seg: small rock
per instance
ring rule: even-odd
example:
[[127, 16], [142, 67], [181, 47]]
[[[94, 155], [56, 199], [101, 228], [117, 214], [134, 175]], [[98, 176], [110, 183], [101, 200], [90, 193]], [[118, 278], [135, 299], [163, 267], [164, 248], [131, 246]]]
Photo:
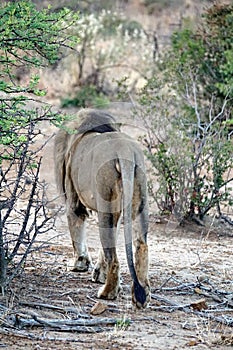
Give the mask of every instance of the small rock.
[[92, 307], [90, 314], [91, 313], [93, 315], [99, 315], [103, 313], [103, 312], [107, 310], [108, 306], [105, 304], [99, 301]]
[[201, 299], [197, 301], [190, 304], [193, 309], [199, 311], [206, 309], [208, 309], [208, 306], [205, 299]]

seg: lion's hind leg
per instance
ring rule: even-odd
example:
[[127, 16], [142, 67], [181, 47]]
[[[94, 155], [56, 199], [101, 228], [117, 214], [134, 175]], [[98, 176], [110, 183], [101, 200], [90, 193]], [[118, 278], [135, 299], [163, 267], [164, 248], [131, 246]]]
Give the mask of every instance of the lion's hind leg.
[[138, 303], [135, 297], [134, 289], [132, 289], [132, 298], [133, 304], [139, 308], [143, 308], [147, 306], [150, 300], [150, 285], [148, 275], [148, 268], [149, 264], [148, 251], [147, 239], [148, 223], [147, 211], [140, 213], [137, 217], [134, 223], [134, 230], [135, 238], [134, 242], [135, 250], [135, 268], [138, 280], [141, 286], [145, 289], [146, 299], [143, 305]]
[[135, 255], [135, 268], [138, 280], [141, 286], [144, 288], [146, 296], [145, 302], [142, 304], [138, 303], [135, 297], [134, 289], [132, 289], [132, 298], [133, 304], [134, 304], [139, 308], [143, 308], [147, 306], [150, 300], [150, 285], [148, 275], [148, 247], [146, 243], [142, 241], [138, 240], [137, 240], [136, 244]]
[[[100, 238], [103, 250], [102, 263], [106, 263], [106, 278], [104, 286], [99, 289], [98, 294], [98, 298], [107, 299], [114, 299], [117, 297], [120, 287], [120, 281], [119, 264], [116, 252], [117, 230], [117, 223], [120, 216], [109, 213], [102, 213], [98, 213], [99, 220], [99, 224]], [[103, 264], [101, 267], [103, 271]]]
[[105, 249], [105, 255], [109, 255], [109, 259], [107, 261], [107, 269], [106, 280], [104, 286], [99, 289], [98, 294], [98, 298], [105, 299], [109, 299], [111, 300], [116, 298], [120, 289], [120, 287], [119, 264], [115, 249], [107, 249], [107, 254]]

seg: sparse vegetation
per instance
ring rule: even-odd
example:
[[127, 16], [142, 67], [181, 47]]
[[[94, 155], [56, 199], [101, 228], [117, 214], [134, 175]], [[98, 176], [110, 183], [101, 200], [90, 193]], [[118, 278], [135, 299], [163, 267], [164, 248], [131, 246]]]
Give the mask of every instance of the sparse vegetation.
[[[187, 219], [202, 220], [215, 207], [219, 216], [223, 216], [222, 211], [233, 206], [232, 189], [233, 178], [230, 173], [233, 164], [232, 141], [232, 132], [230, 126], [232, 122], [232, 87], [231, 80], [233, 65], [230, 52], [232, 53], [231, 35], [232, 29], [232, 5], [218, 6], [214, 5], [203, 18], [202, 31], [194, 32], [186, 29], [174, 34], [171, 49], [163, 58], [154, 73], [157, 78], [150, 79], [140, 95], [139, 101], [142, 107], [139, 113], [148, 131], [147, 150], [147, 158], [151, 161], [153, 172], [149, 188], [162, 212], [174, 212], [180, 223]], [[158, 191], [153, 189], [154, 180], [153, 176], [156, 176], [159, 186]], [[217, 50], [217, 41], [222, 45], [222, 50]], [[227, 67], [224, 75], [222, 71], [222, 66]], [[222, 31], [224, 21], [224, 34]], [[222, 63], [216, 65], [217, 61]]]
[[109, 103], [109, 101], [106, 96], [105, 97], [103, 93], [97, 91], [97, 88], [93, 85], [89, 85], [91, 86], [82, 86], [73, 98], [66, 97], [68, 98], [63, 98], [61, 102], [61, 106], [64, 108], [73, 106], [74, 107], [80, 107], [84, 108], [87, 107], [98, 108], [102, 108], [106, 107]]
[[[73, 104], [80, 106], [79, 100], [85, 95], [85, 100], [88, 100], [87, 93], [89, 89], [90, 96], [89, 100], [98, 98], [100, 103], [104, 96], [112, 98], [117, 94], [117, 86], [115, 82], [115, 78], [120, 79], [122, 70], [128, 72], [131, 82], [131, 89], [133, 90], [138, 80], [146, 76], [153, 63], [153, 49], [152, 38], [146, 33], [141, 25], [135, 21], [130, 21], [114, 12], [103, 10], [97, 14], [82, 14], [79, 21], [79, 26], [71, 33], [74, 35], [76, 31], [81, 40], [77, 46], [78, 56], [74, 58], [77, 62], [77, 82], [74, 88], [76, 92], [72, 92], [72, 97], [68, 99], [64, 95], [62, 105]], [[140, 55], [136, 54], [140, 51]]]

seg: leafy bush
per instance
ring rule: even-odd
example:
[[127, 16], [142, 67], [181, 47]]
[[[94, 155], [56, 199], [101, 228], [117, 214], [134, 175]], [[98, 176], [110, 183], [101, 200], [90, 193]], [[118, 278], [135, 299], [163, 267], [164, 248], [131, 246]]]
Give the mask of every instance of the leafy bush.
[[18, 1], [7, 3], [0, 6], [0, 66], [1, 70], [0, 81], [0, 107], [1, 111], [0, 128], [0, 191], [1, 195], [0, 206], [0, 286], [3, 292], [15, 275], [20, 272], [30, 252], [38, 234], [45, 232], [53, 225], [54, 217], [49, 215], [46, 205], [45, 185], [40, 182], [39, 175], [41, 161], [40, 150], [35, 148], [35, 141], [40, 132], [37, 128], [42, 121], [50, 121], [57, 125], [61, 123], [64, 117], [52, 111], [50, 107], [32, 108], [27, 105], [37, 96], [45, 95], [45, 92], [38, 89], [39, 76], [35, 74], [25, 86], [19, 85], [14, 69], [25, 67], [36, 69], [46, 64], [56, 62], [61, 54], [61, 50], [74, 45], [74, 38], [67, 34], [67, 29], [78, 20], [67, 9], [57, 13], [53, 13], [48, 10], [37, 11], [31, 1]]
[[147, 85], [139, 99], [142, 109], [140, 117], [143, 121], [148, 131], [147, 146], [146, 154], [151, 163], [151, 177], [149, 183], [149, 189], [159, 208], [162, 213], [175, 213], [180, 223], [190, 218], [202, 220], [211, 209], [217, 208], [219, 215], [224, 207], [233, 206], [232, 185], [233, 179], [230, 174], [233, 165], [232, 142], [228, 129], [221, 123], [217, 123], [227, 111], [227, 103], [222, 107], [222, 112], [217, 115], [212, 114], [213, 107], [209, 106], [210, 118], [209, 122], [201, 123], [201, 106], [198, 101], [193, 105], [194, 113], [187, 114], [181, 103], [194, 101], [196, 96], [190, 95], [185, 96], [185, 102], [180, 96], [172, 94], [171, 91], [159, 92], [153, 85]]
[[76, 94], [74, 98], [64, 98], [61, 103], [62, 108], [74, 106], [75, 107], [81, 107], [83, 108], [88, 107], [103, 108], [107, 106], [109, 102], [107, 98], [103, 94], [98, 92], [95, 86], [91, 85], [92, 86], [87, 86], [81, 87], [79, 91]]
[[233, 19], [233, 4], [221, 5], [216, 3], [204, 13], [202, 22], [198, 30], [194, 32], [187, 30], [175, 33], [172, 39], [173, 51], [176, 56], [176, 64], [178, 71], [186, 73], [184, 70], [188, 66], [193, 68], [195, 73], [198, 84], [198, 89], [197, 93], [205, 100], [210, 100], [213, 94], [217, 97], [215, 106], [217, 114], [222, 106], [226, 97], [233, 98], [233, 46], [232, 41]]
[[[233, 203], [232, 190], [231, 186], [233, 181], [230, 171], [233, 165], [232, 138], [232, 132], [229, 126], [232, 125], [232, 104], [230, 98], [232, 92], [228, 85], [230, 78], [230, 68], [227, 74], [227, 81], [221, 73], [221, 63], [226, 62], [226, 52], [229, 52], [229, 47], [231, 40], [230, 19], [231, 15], [228, 6], [219, 8], [215, 5], [207, 13], [208, 22], [203, 18], [205, 30], [216, 35], [208, 36], [208, 41], [196, 33], [186, 29], [174, 35], [172, 49], [166, 53], [155, 71], [154, 76], [140, 93], [139, 100], [141, 108], [137, 113], [143, 121], [148, 131], [147, 140], [147, 155], [152, 167], [152, 178], [149, 184], [149, 189], [162, 212], [174, 212], [180, 223], [187, 219], [203, 220], [205, 216], [215, 208], [221, 217], [224, 209], [231, 207]], [[209, 63], [209, 59], [217, 48], [217, 37], [222, 45], [222, 50], [216, 53], [220, 65], [215, 64], [215, 58]], [[218, 24], [226, 23], [226, 17], [228, 25], [223, 36]], [[226, 89], [219, 90], [219, 84], [223, 84]], [[210, 13], [214, 18], [209, 18]], [[154, 179], [158, 179], [158, 185]]]

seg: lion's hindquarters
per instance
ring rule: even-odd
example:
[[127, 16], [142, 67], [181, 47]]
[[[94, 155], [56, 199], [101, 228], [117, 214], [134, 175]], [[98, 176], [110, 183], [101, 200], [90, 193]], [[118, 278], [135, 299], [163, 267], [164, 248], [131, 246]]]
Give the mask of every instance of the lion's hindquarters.
[[[106, 282], [98, 296], [105, 298], [108, 294], [110, 299], [117, 291], [118, 287], [116, 275], [112, 272], [117, 270], [112, 268], [116, 257], [116, 251], [110, 260], [108, 257], [108, 249], [112, 249], [117, 244], [112, 231], [116, 232], [117, 223], [120, 214], [123, 210], [125, 243], [128, 266], [133, 281], [132, 294], [132, 302], [139, 308], [146, 307], [150, 299], [150, 289], [148, 279], [148, 251], [147, 244], [148, 218], [145, 171], [142, 153], [135, 142], [125, 137], [115, 144], [114, 151], [109, 155], [109, 149], [105, 150], [106, 159], [98, 169], [96, 192], [98, 198], [97, 210], [100, 218], [100, 212], [104, 213], [108, 220], [108, 225], [109, 231], [106, 235], [106, 225], [104, 229], [102, 220], [99, 220], [100, 230], [105, 257], [109, 265]], [[136, 250], [134, 259], [132, 245], [133, 236], [132, 223], [137, 217], [138, 221], [138, 229], [135, 237], [137, 242], [141, 242], [143, 245], [140, 250]], [[115, 291], [110, 293], [110, 289]]]

